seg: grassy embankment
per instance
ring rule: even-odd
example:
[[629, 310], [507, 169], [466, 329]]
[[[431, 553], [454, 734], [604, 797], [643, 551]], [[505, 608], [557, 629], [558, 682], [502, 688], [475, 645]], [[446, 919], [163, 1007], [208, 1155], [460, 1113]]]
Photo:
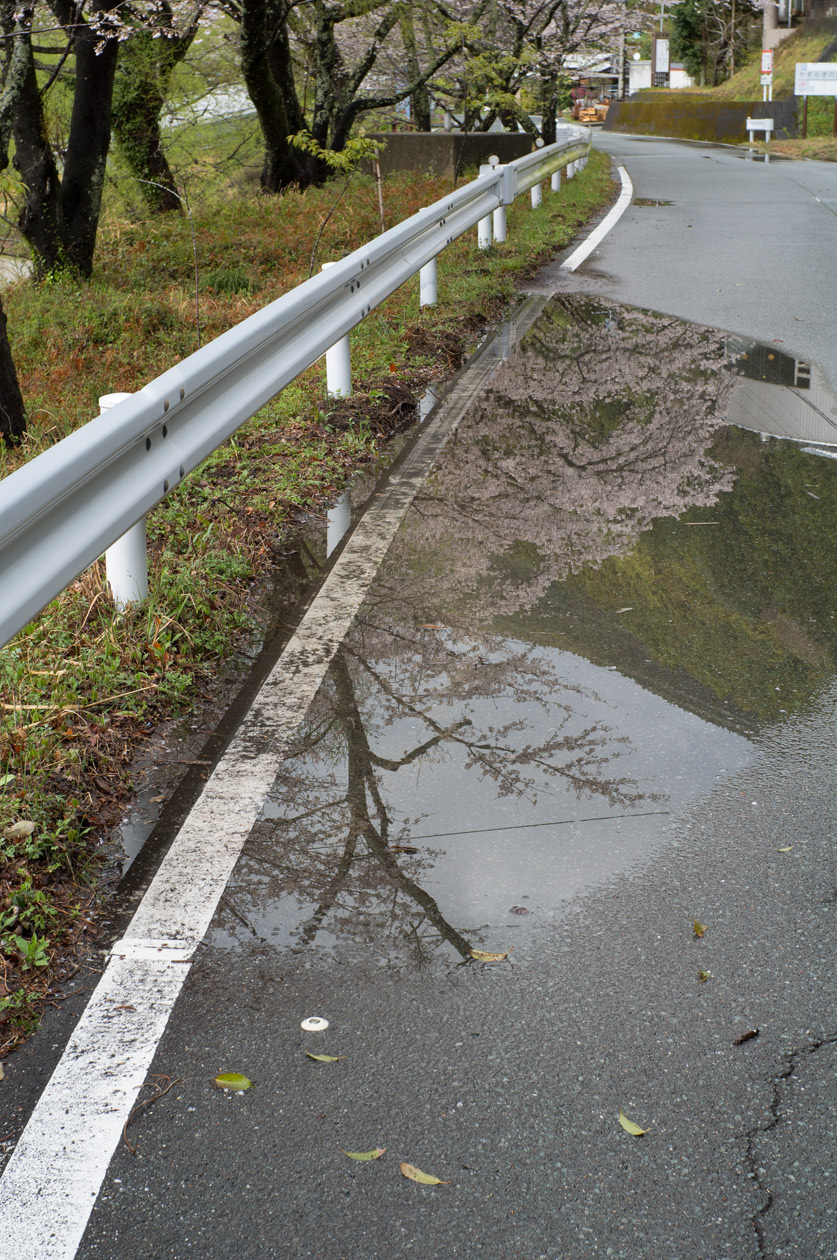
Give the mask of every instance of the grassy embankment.
[[[131, 793], [131, 760], [157, 725], [211, 693], [221, 662], [259, 628], [252, 597], [304, 514], [321, 513], [351, 473], [374, 457], [379, 444], [406, 418], [427, 381], [450, 374], [479, 329], [513, 303], [517, 282], [563, 247], [612, 193], [607, 158], [594, 154], [586, 170], [533, 213], [524, 195], [510, 210], [508, 243], [480, 255], [472, 232], [449, 248], [439, 260], [440, 301], [435, 309], [419, 311], [417, 281], [392, 296], [353, 335], [354, 398], [334, 405], [325, 398], [323, 364], [315, 364], [207, 461], [148, 518], [150, 594], [146, 605], [115, 614], [99, 561], [0, 654], [0, 1057], [24, 1036], [95, 936], [97, 848]], [[86, 285], [60, 280], [40, 288], [26, 281], [3, 293], [31, 431], [21, 449], [0, 456], [3, 476], [90, 419], [102, 393], [136, 389], [197, 347], [197, 318], [204, 343], [306, 278], [313, 241], [336, 198], [335, 186], [266, 199], [252, 191], [252, 172], [212, 196], [191, 192], [198, 274], [198, 306], [190, 222], [176, 216], [126, 217], [127, 187], [116, 166], [114, 187], [121, 189], [102, 225], [94, 280]], [[316, 263], [341, 256], [380, 231], [375, 185], [358, 176], [324, 228]], [[389, 180], [385, 189], [387, 223], [393, 224], [450, 191], [444, 180], [412, 176]]]
[[[824, 54], [837, 37], [837, 24], [819, 25], [809, 23], [796, 30], [775, 48], [773, 95], [775, 100], [793, 96], [796, 62], [817, 62], [825, 59]], [[808, 138], [770, 142], [770, 153], [784, 156], [833, 161], [837, 161], [837, 137], [833, 137], [834, 100], [830, 97], [810, 97], [808, 108]], [[725, 101], [759, 101], [762, 97], [760, 78], [760, 61], [757, 55], [725, 83], [713, 88], [692, 87], [674, 92], [654, 90], [655, 96], [676, 96], [699, 95], [704, 98]], [[827, 60], [837, 60], [832, 54]]]

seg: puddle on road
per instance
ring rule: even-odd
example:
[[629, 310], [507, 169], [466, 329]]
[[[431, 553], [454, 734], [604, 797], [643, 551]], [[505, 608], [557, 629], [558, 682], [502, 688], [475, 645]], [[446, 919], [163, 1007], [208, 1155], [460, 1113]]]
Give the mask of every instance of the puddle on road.
[[[257, 823], [222, 904], [211, 938], [215, 945], [262, 942], [277, 949], [360, 955], [384, 968], [447, 967], [470, 957], [470, 949], [505, 950], [560, 912], [579, 893], [629, 870], [665, 839], [670, 822], [757, 753], [759, 731], [807, 708], [834, 674], [837, 467], [802, 449], [817, 415], [834, 430], [834, 403], [813, 366], [672, 318], [579, 297], [555, 297], [509, 356], [507, 346], [491, 388], [463, 421], [398, 536]], [[764, 440], [775, 415], [782, 418], [783, 435], [797, 441]], [[729, 427], [727, 416], [740, 415], [758, 432]], [[800, 395], [799, 432], [785, 432]]]

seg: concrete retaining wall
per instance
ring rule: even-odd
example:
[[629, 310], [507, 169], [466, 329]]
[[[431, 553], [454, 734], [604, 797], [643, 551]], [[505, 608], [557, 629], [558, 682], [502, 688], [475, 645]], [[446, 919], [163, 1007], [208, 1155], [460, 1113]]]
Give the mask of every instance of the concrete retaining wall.
[[386, 132], [370, 134], [369, 138], [385, 142], [380, 161], [383, 176], [398, 170], [422, 171], [452, 178], [467, 167], [487, 162], [491, 155], [497, 155], [502, 163], [510, 162], [531, 152], [533, 147], [531, 138], [524, 133]]
[[[729, 143], [747, 140], [746, 118], [773, 118], [777, 126], [772, 137], [778, 140], [797, 136], [797, 100], [793, 97], [772, 102], [752, 101], [748, 102], [708, 100], [704, 97], [686, 92], [662, 96], [654, 91], [638, 94], [628, 100], [611, 103], [603, 129], [610, 131]], [[765, 138], [763, 133], [756, 138]]]

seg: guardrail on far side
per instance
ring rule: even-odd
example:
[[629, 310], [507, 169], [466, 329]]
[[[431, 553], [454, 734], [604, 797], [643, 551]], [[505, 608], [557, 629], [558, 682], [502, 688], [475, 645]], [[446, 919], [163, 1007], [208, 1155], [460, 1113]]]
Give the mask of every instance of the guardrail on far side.
[[[569, 177], [588, 160], [590, 135], [582, 128], [565, 128], [565, 138], [507, 165], [483, 168], [478, 178], [376, 238], [268, 305], [173, 367], [134, 394], [129, 395], [0, 482], [0, 646], [6, 643], [87, 567], [116, 543], [210, 454], [307, 367], [342, 341], [342, 381], [328, 383], [331, 392], [347, 393], [347, 347], [343, 339], [381, 302], [418, 272], [423, 306], [436, 302], [435, 260], [445, 247], [476, 224], [481, 248], [505, 236], [505, 209], [519, 192], [530, 190], [533, 205], [539, 204], [541, 183], [550, 177], [556, 190], [564, 167]], [[143, 593], [135, 572], [120, 575], [117, 564], [108, 565], [108, 577], [118, 605]]]

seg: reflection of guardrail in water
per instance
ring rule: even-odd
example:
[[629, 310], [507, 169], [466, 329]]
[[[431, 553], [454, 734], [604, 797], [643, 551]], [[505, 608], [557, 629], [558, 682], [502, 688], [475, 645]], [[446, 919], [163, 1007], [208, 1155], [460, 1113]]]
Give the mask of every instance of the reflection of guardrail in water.
[[[549, 176], [555, 185], [563, 167], [572, 175], [590, 153], [589, 135], [581, 128], [567, 128], [569, 136], [510, 164], [487, 169], [478, 178], [376, 238], [243, 321], [136, 392], [120, 398], [111, 408], [0, 482], [0, 644], [7, 642], [88, 566], [136, 525], [143, 527], [145, 515], [209, 455], [308, 366], [343, 343], [337, 359], [343, 364], [341, 379], [327, 381], [330, 393], [351, 393], [347, 335], [381, 302], [419, 271], [422, 306], [436, 303], [436, 257], [454, 239], [511, 203], [518, 192], [537, 188]], [[131, 571], [120, 572], [116, 563], [108, 563], [108, 578], [117, 607], [143, 597], [148, 575], [134, 571], [140, 548], [128, 545], [123, 551], [132, 556]]]

